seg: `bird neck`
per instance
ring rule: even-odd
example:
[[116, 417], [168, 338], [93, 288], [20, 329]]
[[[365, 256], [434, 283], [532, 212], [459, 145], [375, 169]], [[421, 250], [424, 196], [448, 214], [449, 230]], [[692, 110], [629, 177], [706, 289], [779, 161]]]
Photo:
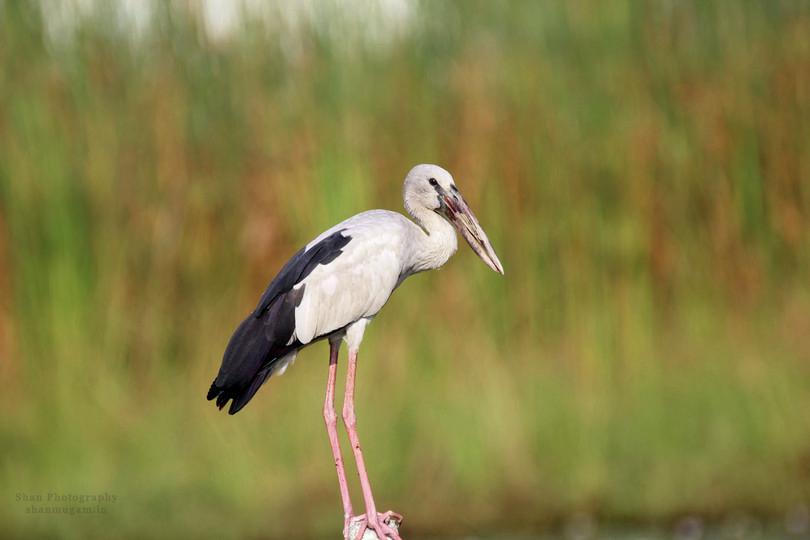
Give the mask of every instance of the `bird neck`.
[[414, 272], [418, 272], [438, 268], [445, 264], [457, 249], [457, 238], [455, 230], [449, 222], [433, 211], [423, 208], [409, 209], [410, 214], [419, 227], [414, 232], [415, 238], [410, 265]]

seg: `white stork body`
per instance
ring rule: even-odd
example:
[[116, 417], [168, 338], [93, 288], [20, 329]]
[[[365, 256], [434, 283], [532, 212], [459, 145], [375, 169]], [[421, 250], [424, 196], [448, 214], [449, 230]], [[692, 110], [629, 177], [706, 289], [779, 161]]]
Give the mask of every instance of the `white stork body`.
[[[300, 349], [322, 338], [330, 341], [330, 368], [324, 414], [339, 478], [345, 514], [344, 537], [352, 519], [362, 521], [358, 538], [370, 527], [380, 537], [399, 538], [397, 530], [388, 525], [399, 516], [391, 513], [377, 515], [356, 432], [353, 402], [356, 358], [366, 325], [381, 309], [395, 289], [411, 274], [443, 266], [458, 247], [454, 226], [489, 267], [502, 274], [503, 269], [483, 230], [461, 196], [450, 174], [436, 165], [417, 165], [407, 175], [403, 190], [405, 206], [413, 221], [398, 213], [384, 210], [373, 210], [358, 214], [325, 231], [292, 257], [268, 286], [255, 309], [236, 329], [226, 349], [220, 370], [207, 395], [221, 408], [231, 400], [229, 414], [240, 411], [271, 375], [284, 373]], [[343, 415], [360, 476], [366, 508], [366, 514], [353, 519], [335, 426], [334, 399], [335, 369], [341, 338], [348, 342], [349, 364]]]
[[[385, 210], [373, 210], [358, 214], [331, 228], [309, 243], [305, 249], [310, 249], [323, 239], [339, 231], [352, 239], [343, 249], [341, 255], [330, 264], [317, 266], [296, 288], [304, 286], [303, 298], [295, 311], [295, 336], [304, 346], [314, 339], [349, 327], [353, 323], [375, 317], [397, 286], [407, 277], [419, 271], [437, 268], [445, 263], [457, 248], [455, 230], [440, 217], [431, 235], [426, 234], [420, 227], [399, 213]], [[347, 343], [351, 347], [358, 347], [360, 343]]]

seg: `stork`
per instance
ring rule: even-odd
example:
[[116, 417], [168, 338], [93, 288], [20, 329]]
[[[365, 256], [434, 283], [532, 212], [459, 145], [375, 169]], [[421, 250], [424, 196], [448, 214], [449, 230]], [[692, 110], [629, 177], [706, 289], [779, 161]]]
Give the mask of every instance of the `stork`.
[[[437, 165], [421, 164], [410, 170], [405, 179], [403, 191], [405, 208], [413, 221], [399, 213], [385, 210], [371, 210], [356, 215], [325, 231], [292, 256], [268, 286], [255, 308], [235, 330], [226, 348], [220, 369], [206, 396], [221, 409], [230, 401], [229, 414], [235, 414], [243, 408], [271, 375], [284, 373], [302, 348], [325, 338], [329, 343], [329, 365], [323, 415], [337, 472], [344, 513], [344, 537], [348, 540], [350, 528], [360, 540], [369, 528], [381, 539], [400, 540], [398, 526], [403, 518], [394, 512], [378, 513], [365, 465], [356, 426], [354, 399], [358, 351], [366, 328], [402, 281], [416, 273], [441, 267], [457, 249], [456, 229], [488, 267], [503, 275], [503, 268], [485, 233], [460, 193], [450, 173]], [[356, 464], [366, 511], [356, 517], [353, 513], [337, 431], [337, 417], [334, 405], [335, 381], [339, 350], [342, 340], [348, 346], [348, 365], [342, 416]]]

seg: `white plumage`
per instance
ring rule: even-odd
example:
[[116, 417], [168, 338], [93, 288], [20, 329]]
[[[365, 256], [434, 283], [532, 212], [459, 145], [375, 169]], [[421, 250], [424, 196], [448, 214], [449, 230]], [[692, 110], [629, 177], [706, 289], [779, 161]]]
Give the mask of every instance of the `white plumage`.
[[[305, 252], [324, 239], [339, 231], [351, 238], [339, 257], [328, 265], [319, 265], [309, 275], [296, 285], [295, 289], [304, 289], [303, 298], [294, 313], [295, 329], [290, 339], [307, 345], [316, 337], [328, 335], [342, 329], [346, 331], [351, 324], [364, 319], [370, 319], [378, 313], [402, 278], [409, 274], [402, 274], [408, 259], [407, 240], [414, 229], [423, 234], [421, 230], [401, 214], [383, 210], [373, 210], [358, 214], [325, 231], [306, 246]], [[295, 359], [296, 351], [283, 358], [276, 372], [280, 376]]]
[[[320, 265], [296, 287], [306, 286], [301, 304], [295, 309], [295, 333], [301, 343], [306, 344], [318, 336], [331, 333], [360, 319], [372, 317], [378, 313], [396, 286], [400, 276], [408, 264], [407, 240], [412, 228], [419, 229], [403, 216], [393, 212], [377, 210], [358, 214], [327, 231], [323, 236], [328, 236], [338, 231], [351, 238], [340, 256], [328, 265]], [[319, 241], [320, 237], [307, 246], [311, 247]]]
[[440, 218], [439, 228], [430, 235], [400, 213], [384, 210], [371, 210], [356, 215], [333, 227], [308, 244], [307, 248], [317, 244], [321, 239], [340, 231], [351, 240], [337, 259], [328, 265], [319, 266], [297, 286], [306, 285], [302, 303], [295, 309], [296, 335], [302, 343], [307, 344], [315, 337], [330, 333], [362, 318], [371, 318], [379, 312], [397, 286], [406, 278], [416, 272], [439, 267], [457, 250], [456, 234], [447, 222]]

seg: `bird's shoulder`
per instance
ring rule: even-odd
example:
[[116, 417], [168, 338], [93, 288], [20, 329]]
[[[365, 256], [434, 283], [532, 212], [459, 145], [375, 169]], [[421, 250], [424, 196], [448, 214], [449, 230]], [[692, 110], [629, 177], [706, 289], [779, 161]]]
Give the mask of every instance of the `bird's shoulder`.
[[353, 216], [326, 231], [306, 246], [305, 252], [316, 249], [320, 245], [339, 234], [346, 244], [340, 245], [340, 254], [336, 256], [330, 264], [323, 264], [313, 269], [304, 281], [310, 283], [325, 279], [329, 279], [337, 273], [341, 276], [388, 273], [400, 271], [399, 266], [407, 248], [409, 235], [413, 233], [411, 229], [416, 227], [410, 220], [396, 212], [384, 210], [371, 210]]
[[417, 226], [400, 213], [388, 210], [377, 209], [363, 212], [355, 215], [326, 230], [306, 245], [305, 250], [309, 250], [325, 239], [340, 231], [344, 235], [353, 239], [366, 241], [378, 239], [382, 241], [384, 235], [405, 237]]

